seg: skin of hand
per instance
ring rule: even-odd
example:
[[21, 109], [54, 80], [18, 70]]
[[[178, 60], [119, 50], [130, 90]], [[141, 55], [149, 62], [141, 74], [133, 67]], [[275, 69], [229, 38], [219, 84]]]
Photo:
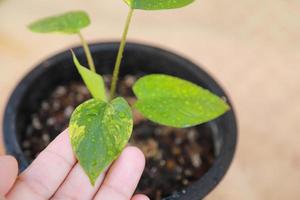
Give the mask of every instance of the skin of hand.
[[84, 172], [77, 162], [72, 150], [67, 130], [62, 133], [43, 151], [39, 155], [25, 171], [18, 175], [18, 167], [17, 162], [12, 156], [0, 156], [0, 199], [15, 200], [91, 200], [150, 200], [147, 196], [141, 194], [133, 195], [144, 168], [145, 164], [145, 159], [143, 154], [137, 147], [126, 147], [123, 151], [118, 159], [103, 173], [99, 177], [94, 187], [92, 186]]

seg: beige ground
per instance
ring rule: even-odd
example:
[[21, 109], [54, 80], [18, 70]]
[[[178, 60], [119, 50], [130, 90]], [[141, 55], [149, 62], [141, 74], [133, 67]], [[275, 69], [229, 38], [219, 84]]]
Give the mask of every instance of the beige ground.
[[[240, 130], [239, 146], [235, 160], [227, 176], [214, 192], [208, 196], [206, 200], [283, 200], [300, 200], [300, 57], [300, 0], [241, 0], [237, 1], [219, 0], [198, 0], [193, 6], [180, 10], [164, 12], [136, 12], [134, 21], [129, 35], [131, 40], [144, 42], [159, 45], [176, 51], [203, 65], [226, 89], [233, 99], [238, 115]], [[126, 7], [121, 0], [53, 0], [49, 1], [43, 0], [0, 0], [0, 113], [3, 113], [5, 103], [10, 93], [20, 78], [36, 64], [56, 52], [78, 42], [77, 37], [53, 36], [44, 36], [32, 34], [26, 30], [25, 25], [36, 18], [73, 9], [85, 9], [89, 12], [94, 22], [92, 26], [83, 32], [89, 40], [107, 40], [119, 38], [126, 12]]]

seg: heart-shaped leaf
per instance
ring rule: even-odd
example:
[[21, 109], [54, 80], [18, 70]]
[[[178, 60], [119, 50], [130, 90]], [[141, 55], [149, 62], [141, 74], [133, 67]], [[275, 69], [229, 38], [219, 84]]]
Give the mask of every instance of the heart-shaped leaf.
[[58, 32], [62, 33], [71, 34], [79, 33], [81, 29], [87, 27], [90, 23], [90, 19], [87, 13], [83, 11], [71, 11], [60, 15], [48, 17], [37, 21], [29, 25], [28, 27], [31, 31], [41, 33], [45, 33]]
[[186, 6], [195, 1], [193, 0], [124, 0], [126, 4], [133, 9], [152, 10], [173, 9], [178, 8], [180, 8]]
[[194, 126], [214, 119], [221, 115], [229, 109], [229, 106], [221, 99], [217, 96], [195, 84], [178, 78], [166, 75], [149, 75], [143, 77], [136, 82], [133, 88], [133, 90], [138, 99], [134, 106], [140, 112], [149, 119], [153, 121], [161, 124], [180, 128]]
[[103, 170], [111, 164], [118, 156], [126, 145], [131, 135], [133, 125], [131, 109], [125, 99], [120, 97], [113, 100], [109, 103], [100, 100], [92, 99], [85, 102], [76, 108], [71, 117], [69, 128], [72, 147], [79, 162], [91, 181], [92, 185], [94, 185], [97, 178]]
[[72, 50], [73, 61], [77, 69], [85, 83], [87, 87], [91, 93], [94, 98], [97, 99], [106, 101], [107, 100], [105, 87], [103, 79], [99, 74], [95, 73], [92, 71], [81, 65], [76, 57], [76, 56]]

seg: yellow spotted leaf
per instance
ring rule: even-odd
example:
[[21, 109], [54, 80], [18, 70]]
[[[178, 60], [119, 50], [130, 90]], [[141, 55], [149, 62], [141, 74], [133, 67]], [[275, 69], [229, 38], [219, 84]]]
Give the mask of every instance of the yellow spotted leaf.
[[73, 113], [70, 120], [69, 129], [72, 147], [77, 159], [89, 178], [93, 186], [97, 178], [103, 171], [107, 167], [117, 158], [127, 143], [131, 135], [133, 125], [131, 109], [124, 98], [119, 97], [109, 102], [110, 103], [96, 99], [91, 99], [78, 106]]
[[226, 112], [229, 108], [226, 102], [217, 96], [197, 85], [182, 79], [167, 75], [158, 74], [154, 75], [149, 75], [141, 78], [134, 84], [133, 90], [138, 99], [135, 105], [134, 105], [136, 109], [149, 119], [153, 121], [164, 125], [181, 128], [197, 125], [214, 119]]

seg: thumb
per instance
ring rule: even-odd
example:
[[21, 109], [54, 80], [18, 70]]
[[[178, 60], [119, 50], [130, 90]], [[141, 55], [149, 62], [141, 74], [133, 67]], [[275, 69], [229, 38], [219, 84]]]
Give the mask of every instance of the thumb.
[[1, 176], [0, 185], [0, 196], [5, 196], [5, 194], [9, 192], [9, 191], [13, 185], [17, 177], [18, 173], [18, 166], [17, 162], [15, 158], [11, 156], [0, 156], [0, 178]]

